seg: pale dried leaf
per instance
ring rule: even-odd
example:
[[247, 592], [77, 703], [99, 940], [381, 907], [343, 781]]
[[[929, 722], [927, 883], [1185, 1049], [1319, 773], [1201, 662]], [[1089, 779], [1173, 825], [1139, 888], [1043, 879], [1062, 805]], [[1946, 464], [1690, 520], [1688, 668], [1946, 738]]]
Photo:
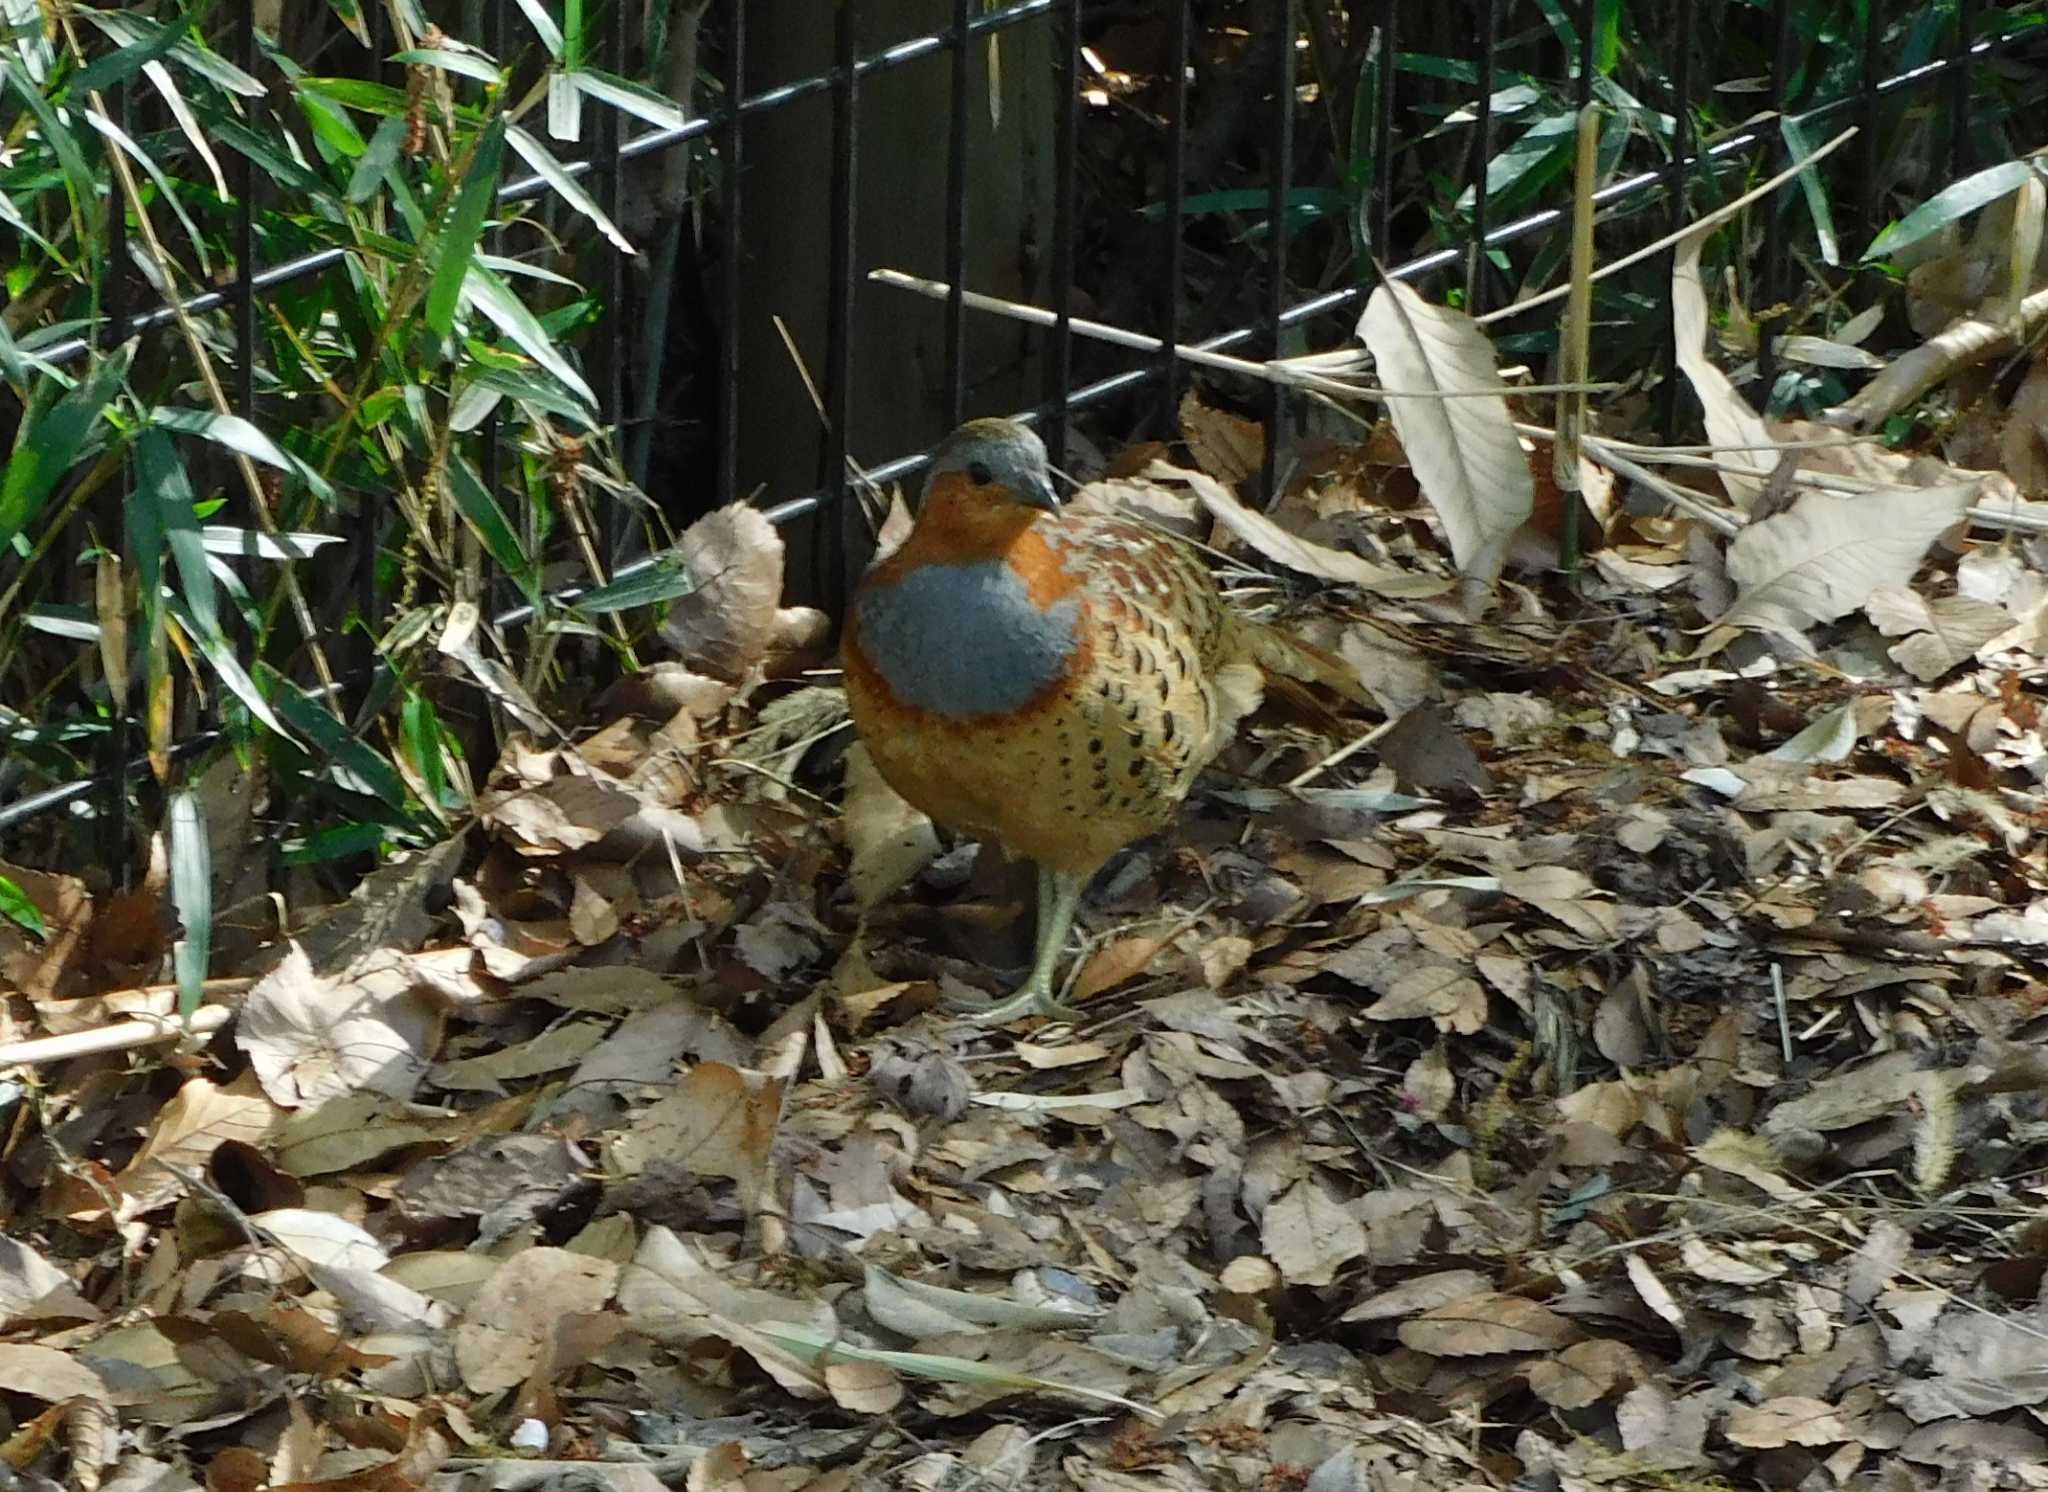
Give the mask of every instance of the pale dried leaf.
[[236, 1028], [236, 1042], [249, 1058], [271, 1101], [289, 1109], [364, 1090], [399, 1098], [411, 1097], [425, 1073], [428, 1053], [438, 1041], [439, 1021], [431, 1010], [409, 991], [379, 997], [347, 972], [329, 979], [318, 976], [296, 942], [284, 961], [250, 991]]
[[1838, 1443], [1849, 1438], [1849, 1432], [1837, 1410], [1825, 1402], [1809, 1397], [1791, 1396], [1766, 1400], [1762, 1404], [1734, 1406], [1723, 1423], [1722, 1432], [1731, 1443], [1753, 1449], [1774, 1449], [1789, 1445], [1816, 1446]]
[[1729, 544], [1727, 571], [1738, 587], [1737, 601], [1720, 619], [1721, 624], [1759, 627], [1796, 636], [1812, 623], [1832, 621], [1863, 605], [1878, 587], [1906, 583], [1932, 544], [1959, 521], [1976, 494], [1975, 483], [1925, 489], [1891, 488], [1855, 496], [1808, 490], [1789, 509], [1747, 527]]
[[784, 544], [776, 528], [759, 509], [742, 502], [715, 511], [694, 523], [679, 539], [675, 552], [695, 587], [674, 601], [660, 628], [661, 637], [681, 662], [719, 678], [738, 681], [759, 662], [775, 637], [783, 577]]
[[1719, 225], [1709, 223], [1682, 238], [1674, 253], [1671, 310], [1678, 365], [1703, 407], [1707, 436], [1714, 448], [1720, 479], [1732, 502], [1746, 512], [1755, 505], [1777, 460], [1766, 425], [1708, 356], [1711, 333], [1710, 309], [1700, 269], [1701, 248]]
[[1467, 314], [1430, 303], [1400, 281], [1384, 279], [1371, 295], [1356, 331], [1372, 354], [1385, 390], [1416, 397], [1388, 397], [1390, 415], [1420, 486], [1444, 524], [1460, 574], [1487, 584], [1499, 575], [1509, 541], [1534, 508], [1534, 479], [1508, 409], [1491, 344]]
[[1458, 1269], [1418, 1276], [1370, 1296], [1348, 1309], [1340, 1319], [1345, 1323], [1393, 1319], [1417, 1314], [1482, 1293], [1488, 1278], [1476, 1270]]
[[1442, 593], [1449, 587], [1442, 581], [1371, 564], [1357, 556], [1303, 540], [1238, 501], [1226, 488], [1205, 474], [1156, 461], [1143, 473], [1147, 478], [1186, 483], [1218, 522], [1256, 551], [1279, 564], [1318, 578], [1354, 585], [1383, 596], [1423, 597]]
[[1305, 1177], [1267, 1205], [1261, 1225], [1261, 1247], [1290, 1285], [1328, 1285], [1340, 1266], [1366, 1253], [1365, 1227], [1331, 1197], [1319, 1181]]
[[1603, 1337], [1569, 1345], [1555, 1357], [1531, 1363], [1527, 1374], [1530, 1390], [1554, 1408], [1566, 1410], [1581, 1409], [1636, 1386], [1646, 1375], [1643, 1364], [1633, 1349], [1621, 1342]]
[[856, 906], [863, 912], [873, 909], [922, 869], [938, 851], [938, 838], [930, 818], [898, 795], [876, 769], [864, 743], [856, 742], [848, 748], [845, 767], [847, 790], [841, 825], [850, 852], [849, 877], [854, 890]]
[[455, 1359], [471, 1392], [491, 1392], [521, 1384], [547, 1356], [562, 1317], [598, 1311], [611, 1296], [618, 1280], [618, 1267], [606, 1260], [553, 1247], [532, 1247], [512, 1256], [495, 1272], [470, 1303], [454, 1334]]

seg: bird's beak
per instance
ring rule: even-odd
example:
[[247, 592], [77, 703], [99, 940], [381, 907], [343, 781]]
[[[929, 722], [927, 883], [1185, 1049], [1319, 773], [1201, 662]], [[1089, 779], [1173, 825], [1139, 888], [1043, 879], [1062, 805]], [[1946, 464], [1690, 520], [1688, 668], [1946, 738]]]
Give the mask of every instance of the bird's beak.
[[1027, 504], [1049, 511], [1057, 511], [1060, 506], [1060, 499], [1049, 474], [1039, 472], [1022, 495]]

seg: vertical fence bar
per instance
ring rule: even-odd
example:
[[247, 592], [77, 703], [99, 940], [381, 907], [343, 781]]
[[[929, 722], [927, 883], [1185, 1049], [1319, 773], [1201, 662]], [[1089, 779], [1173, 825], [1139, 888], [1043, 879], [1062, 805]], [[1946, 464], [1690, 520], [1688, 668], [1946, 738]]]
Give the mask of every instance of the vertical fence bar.
[[[134, 859], [130, 844], [128, 781], [132, 748], [130, 711], [112, 700], [110, 689], [108, 733], [99, 766], [106, 789], [105, 811], [97, 822], [100, 856], [115, 889], [125, 892], [133, 886]], [[103, 354], [111, 355], [128, 340], [131, 311], [131, 274], [126, 202], [116, 182], [107, 193], [108, 255], [101, 294]], [[125, 513], [133, 479], [131, 463], [124, 457], [103, 502], [104, 530], [109, 540], [125, 533]], [[129, 81], [124, 78], [108, 91], [106, 105], [113, 124], [126, 137], [129, 131]]]
[[853, 362], [852, 337], [858, 108], [856, 69], [860, 14], [859, 0], [839, 0], [835, 38], [836, 68], [833, 85], [833, 157], [830, 192], [832, 219], [826, 367], [827, 428], [821, 485], [829, 495], [818, 548], [820, 593], [824, 605], [835, 614], [854, 577], [850, 572], [849, 526], [854, 521], [847, 495], [848, 426]]
[[[366, 690], [373, 678], [376, 662], [377, 570], [382, 526], [387, 512], [387, 499], [381, 483], [362, 484], [358, 493], [360, 532], [356, 535], [358, 567], [355, 573], [356, 609], [363, 636], [349, 652]], [[382, 6], [369, 5], [361, 9], [369, 58], [368, 70], [373, 82], [384, 82], [386, 71], [385, 15]], [[332, 706], [345, 719], [349, 712], [346, 698], [337, 698]], [[393, 286], [387, 281], [387, 294]]]
[[[250, 157], [244, 151], [233, 154], [235, 206], [235, 278], [232, 288], [234, 333], [236, 348], [234, 413], [254, 423], [257, 415], [254, 387], [255, 337], [253, 284], [255, 253], [253, 224], [256, 177]], [[235, 31], [234, 62], [245, 74], [255, 75], [256, 29], [254, 0], [240, 0]], [[247, 101], [251, 129], [263, 134], [267, 100], [260, 95]]]
[[953, 24], [949, 44], [951, 83], [948, 146], [948, 176], [945, 209], [945, 280], [950, 287], [945, 306], [945, 423], [949, 430], [961, 424], [965, 407], [965, 291], [971, 57], [970, 28], [973, 0], [954, 0]]
[[[598, 333], [596, 351], [603, 369], [599, 389], [605, 416], [613, 423], [619, 452], [627, 450], [628, 407], [625, 394], [625, 361], [628, 348], [637, 344], [628, 329], [631, 323], [623, 256], [606, 244], [597, 250], [604, 255], [603, 281], [606, 311]], [[602, 112], [600, 153], [603, 163], [603, 209], [614, 224], [622, 220], [623, 166], [621, 155], [625, 115], [613, 107]], [[600, 495], [604, 508], [602, 531], [607, 535], [606, 554], [608, 564], [614, 569], [626, 559], [630, 528], [628, 504]], [[609, 6], [605, 54], [608, 64], [622, 76], [629, 76], [625, 21], [627, 6], [616, 1]]]
[[1484, 311], [1486, 251], [1485, 240], [1490, 225], [1488, 179], [1492, 138], [1491, 103], [1496, 84], [1495, 48], [1499, 22], [1499, 0], [1478, 0], [1479, 15], [1478, 90], [1475, 112], [1471, 175], [1473, 202], [1465, 288], [1468, 311], [1475, 316]]
[[1373, 181], [1367, 215], [1372, 239], [1371, 252], [1382, 265], [1392, 263], [1391, 232], [1392, 201], [1391, 178], [1391, 159], [1395, 143], [1394, 92], [1397, 74], [1399, 0], [1390, 0], [1382, 12], [1380, 52], [1378, 57], [1377, 112], [1374, 134]]
[[[498, 408], [494, 405], [481, 422], [478, 430], [479, 450], [479, 476], [485, 490], [498, 500], [502, 474], [499, 449], [500, 421]], [[506, 6], [496, 0], [486, 0], [484, 7], [482, 45], [494, 62], [503, 63], [506, 35], [504, 22]], [[486, 232], [485, 247], [492, 255], [502, 254], [504, 241], [503, 230], [494, 224]], [[494, 605], [494, 612], [503, 608]]]
[[1050, 295], [1055, 317], [1047, 349], [1045, 376], [1047, 419], [1043, 433], [1053, 466], [1065, 465], [1072, 375], [1071, 298], [1074, 284], [1078, 114], [1080, 95], [1080, 0], [1060, 0], [1054, 11], [1053, 35], [1056, 54], [1055, 189]]
[[1185, 170], [1188, 123], [1188, 41], [1192, 0], [1168, 0], [1169, 131], [1164, 186], [1165, 195], [1162, 304], [1161, 396], [1157, 419], [1161, 439], [1172, 440], [1178, 434], [1177, 347], [1181, 332], [1181, 293], [1184, 270]]
[[[1690, 100], [1692, 59], [1695, 42], [1695, 0], [1678, 0], [1673, 78], [1673, 151], [1675, 168], [1669, 184], [1668, 222], [1671, 233], [1681, 231], [1688, 219], [1688, 188], [1693, 168], [1694, 134]], [[1662, 321], [1664, 326], [1663, 373], [1660, 388], [1660, 428], [1667, 442], [1677, 440], [1679, 378], [1678, 351], [1671, 292], [1672, 272], [1661, 276]]]
[[[1269, 355], [1277, 359], [1282, 355], [1283, 319], [1289, 301], [1287, 279], [1288, 209], [1292, 183], [1297, 14], [1296, 0], [1272, 0], [1276, 50], [1270, 148], [1267, 337]], [[1267, 388], [1266, 435], [1262, 465], [1262, 486], [1268, 505], [1277, 500], [1289, 406], [1286, 390], [1277, 383]]]
[[1971, 169], [1974, 155], [1969, 136], [1970, 98], [1974, 72], [1970, 52], [1977, 26], [1975, 0], [1956, 0], [1956, 32], [1953, 56], [1956, 65], [1950, 70], [1951, 94], [1951, 132], [1949, 144], [1949, 173], [1952, 180]]
[[[1767, 406], [1776, 379], [1778, 361], [1774, 345], [1777, 325], [1782, 318], [1775, 310], [1783, 295], [1783, 262], [1784, 252], [1781, 201], [1782, 190], [1757, 204], [1764, 213], [1764, 241], [1757, 296], [1758, 370]], [[1772, 0], [1772, 61], [1766, 109], [1774, 119], [1784, 108], [1789, 65], [1791, 0]], [[1766, 161], [1780, 154], [1780, 146], [1766, 146]]]
[[1597, 22], [1598, 0], [1582, 0], [1578, 13], [1579, 37], [1579, 51], [1575, 103], [1579, 111], [1584, 111], [1592, 101], [1597, 57], [1595, 31]]
[[1883, 192], [1880, 177], [1881, 160], [1879, 83], [1880, 45], [1883, 28], [1883, 0], [1866, 0], [1864, 27], [1861, 39], [1861, 91], [1857, 112], [1863, 169], [1859, 198], [1867, 236], [1875, 234], [1880, 225]]
[[720, 506], [739, 500], [738, 456], [740, 443], [741, 302], [743, 235], [743, 137], [740, 105], [744, 96], [746, 0], [729, 0], [726, 9], [728, 46], [724, 96], [725, 113], [720, 128], [722, 219], [720, 229], [722, 263], [719, 349], [717, 488]]

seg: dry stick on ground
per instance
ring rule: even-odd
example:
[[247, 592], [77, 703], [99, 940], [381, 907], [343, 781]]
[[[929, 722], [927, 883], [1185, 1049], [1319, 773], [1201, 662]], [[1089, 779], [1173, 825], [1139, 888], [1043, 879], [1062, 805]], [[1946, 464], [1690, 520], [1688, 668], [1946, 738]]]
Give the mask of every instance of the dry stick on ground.
[[[235, 1013], [237, 1001], [256, 982], [252, 977], [240, 976], [205, 981], [202, 992], [224, 1003], [202, 1005], [194, 1011], [189, 1025], [175, 1016], [140, 1013], [111, 1025], [59, 1035], [0, 1044], [0, 1068], [40, 1065], [88, 1054], [125, 1050], [211, 1033], [226, 1025]], [[174, 1002], [179, 988], [174, 984], [154, 984], [99, 996], [103, 1000], [123, 996], [158, 996]]]

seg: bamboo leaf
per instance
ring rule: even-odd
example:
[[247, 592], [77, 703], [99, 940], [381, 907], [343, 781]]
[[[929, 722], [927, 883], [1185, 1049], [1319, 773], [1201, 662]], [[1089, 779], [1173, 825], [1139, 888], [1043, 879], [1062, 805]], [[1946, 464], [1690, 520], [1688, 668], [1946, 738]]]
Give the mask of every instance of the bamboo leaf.
[[173, 945], [180, 1016], [188, 1022], [200, 1003], [210, 962], [212, 919], [212, 867], [204, 808], [196, 794], [186, 789], [172, 796], [169, 807], [171, 889], [173, 901], [185, 934]]
[[497, 116], [488, 124], [479, 138], [434, 250], [437, 259], [425, 306], [426, 325], [439, 337], [449, 334], [486, 216], [494, 200], [507, 127], [504, 116]]
[[[14, 452], [0, 476], [0, 549], [4, 549], [32, 521], [58, 482], [80, 454], [119, 387], [127, 362], [125, 350], [101, 358], [87, 379], [62, 394], [40, 414], [32, 407], [21, 427]], [[38, 384], [38, 392], [60, 388], [53, 378]]]
[[2008, 160], [1956, 181], [1878, 234], [1863, 256], [1863, 263], [1894, 254], [2018, 189], [2037, 168], [2031, 160]]
[[538, 139], [516, 126], [508, 126], [508, 139], [515, 150], [537, 174], [547, 181], [573, 208], [582, 213], [621, 251], [637, 256], [637, 250], [576, 180]]

